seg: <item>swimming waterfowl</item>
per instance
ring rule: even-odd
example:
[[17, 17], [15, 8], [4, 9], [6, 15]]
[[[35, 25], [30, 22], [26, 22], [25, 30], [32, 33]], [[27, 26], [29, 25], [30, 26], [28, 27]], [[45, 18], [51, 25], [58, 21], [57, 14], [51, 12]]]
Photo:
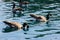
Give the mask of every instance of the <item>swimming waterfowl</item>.
[[21, 29], [25, 30], [25, 28], [28, 29], [29, 27], [30, 26], [26, 23], [23, 23], [23, 25], [17, 22], [6, 21], [2, 21], [11, 28], [14, 28]]
[[24, 2], [21, 3], [23, 4], [29, 4], [29, 2], [28, 1], [24, 1]]
[[49, 20], [49, 16], [52, 14], [49, 13], [45, 16], [47, 17], [37, 15], [35, 14], [31, 14], [29, 15], [37, 20], [42, 21], [44, 21], [45, 22]]
[[20, 7], [16, 8], [15, 6], [16, 6], [14, 2], [12, 2], [13, 4], [12, 10], [14, 11], [18, 11], [16, 10], [20, 11], [24, 10]]
[[12, 13], [13, 11], [13, 17], [15, 17], [16, 11], [19, 11], [18, 16], [19, 14], [19, 18], [20, 16], [22, 13], [22, 11], [25, 11], [20, 7], [15, 7], [15, 3], [13, 1]]
[[[27, 1], [21, 1], [23, 2], [19, 2], [20, 7], [24, 8], [26, 10], [28, 7], [27, 3], [28, 4], [30, 3]], [[23, 7], [23, 5], [24, 5], [24, 6]]]

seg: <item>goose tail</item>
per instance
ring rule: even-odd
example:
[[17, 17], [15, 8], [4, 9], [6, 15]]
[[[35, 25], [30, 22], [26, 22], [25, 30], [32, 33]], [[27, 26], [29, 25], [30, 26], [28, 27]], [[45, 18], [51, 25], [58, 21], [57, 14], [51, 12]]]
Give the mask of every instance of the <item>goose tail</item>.
[[38, 16], [34, 14], [30, 14], [31, 17], [35, 18], [39, 17]]
[[11, 24], [7, 21], [3, 21], [3, 23], [7, 24]]

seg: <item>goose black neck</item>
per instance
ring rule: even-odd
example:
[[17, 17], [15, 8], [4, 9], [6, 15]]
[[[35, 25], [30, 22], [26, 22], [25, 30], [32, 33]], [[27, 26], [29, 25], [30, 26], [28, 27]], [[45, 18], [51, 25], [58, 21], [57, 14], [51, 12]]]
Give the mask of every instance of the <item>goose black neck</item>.
[[16, 8], [15, 7], [15, 3], [13, 1], [13, 8], [12, 9]]
[[51, 14], [47, 14], [46, 19], [49, 20], [49, 15]]

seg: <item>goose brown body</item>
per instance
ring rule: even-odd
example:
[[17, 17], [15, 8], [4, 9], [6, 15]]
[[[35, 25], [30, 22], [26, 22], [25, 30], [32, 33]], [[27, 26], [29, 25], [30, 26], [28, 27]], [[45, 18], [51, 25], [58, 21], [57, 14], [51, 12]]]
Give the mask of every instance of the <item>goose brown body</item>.
[[29, 15], [37, 20], [46, 22], [47, 21], [46, 17], [37, 15], [35, 14], [31, 14]]
[[17, 22], [5, 21], [3, 21], [5, 24], [10, 25], [13, 27], [18, 27], [16, 28], [20, 29], [24, 26], [23, 25]]
[[23, 4], [29, 4], [29, 2], [28, 1], [24, 1], [24, 2], [21, 3]]
[[14, 8], [14, 10], [15, 10], [18, 11], [16, 10], [22, 11], [24, 9], [20, 8]]

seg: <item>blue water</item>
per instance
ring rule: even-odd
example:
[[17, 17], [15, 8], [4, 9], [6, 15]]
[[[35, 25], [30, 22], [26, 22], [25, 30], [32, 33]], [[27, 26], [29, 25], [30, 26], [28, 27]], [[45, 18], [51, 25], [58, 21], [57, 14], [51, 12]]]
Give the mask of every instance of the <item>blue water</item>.
[[[12, 6], [11, 2], [1, 2], [0, 5], [0, 40], [60, 40], [60, 3], [44, 4], [28, 4], [29, 7], [26, 9], [28, 10], [22, 11], [23, 16], [22, 14], [20, 17], [17, 17], [17, 14], [16, 17], [13, 17], [12, 14]], [[21, 29], [16, 31], [5, 33], [1, 32], [3, 31], [3, 27], [4, 28], [8, 25], [6, 25], [1, 21], [5, 21], [4, 20], [14, 21], [18, 22], [22, 24], [25, 22], [27, 22], [28, 23], [30, 27], [29, 26], [29, 31], [24, 31]], [[34, 14], [46, 16], [48, 13], [49, 11], [52, 15], [50, 18], [48, 23], [44, 22], [36, 22], [34, 18], [30, 17], [29, 14]], [[17, 5], [18, 5], [17, 1], [16, 4]]]

